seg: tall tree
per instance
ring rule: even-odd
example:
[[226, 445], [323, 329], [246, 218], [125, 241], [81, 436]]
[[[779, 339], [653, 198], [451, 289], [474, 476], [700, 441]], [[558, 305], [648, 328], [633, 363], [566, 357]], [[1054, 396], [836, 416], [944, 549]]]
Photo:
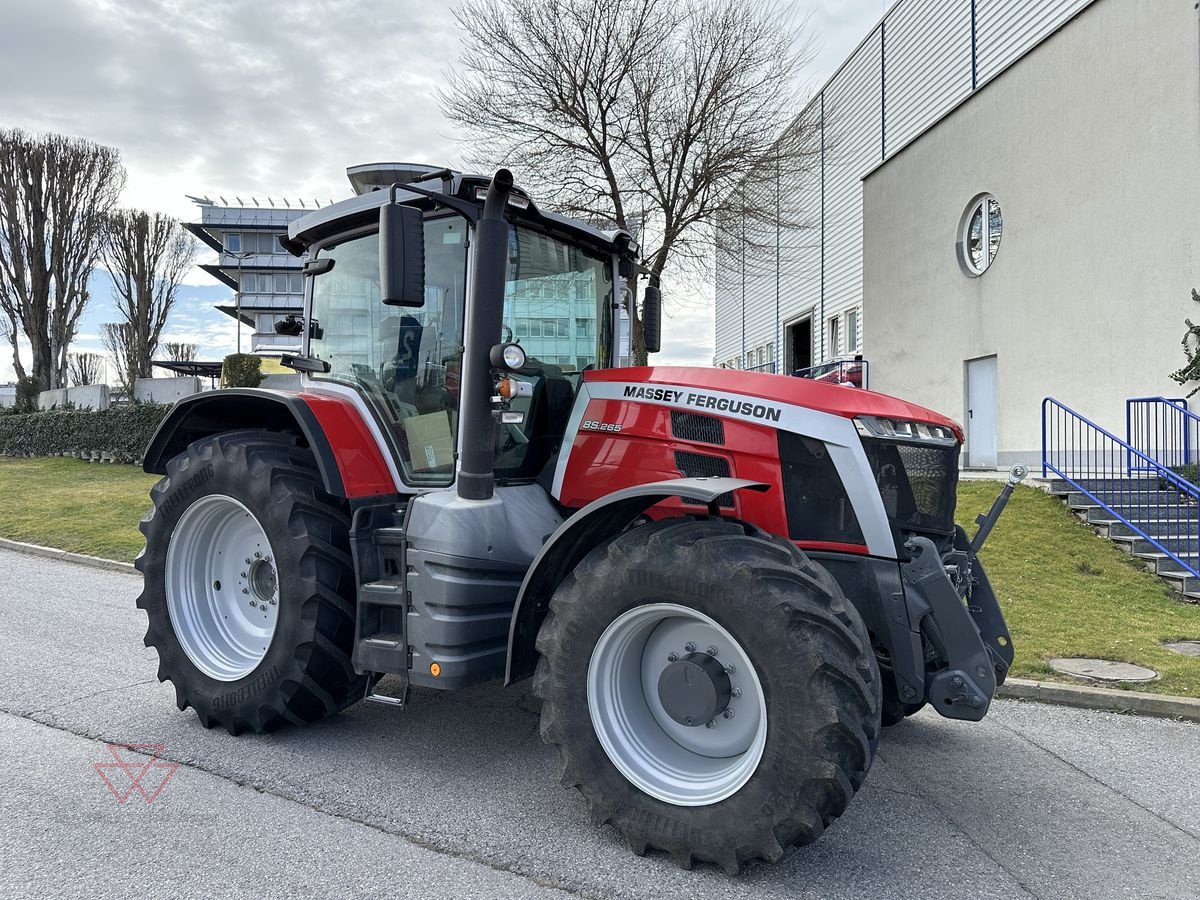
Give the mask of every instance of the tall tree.
[[[468, 133], [473, 163], [505, 163], [519, 172], [519, 178], [560, 209], [593, 221], [614, 224], [636, 235], [650, 283], [657, 286], [668, 266], [710, 266], [722, 222], [753, 234], [803, 226], [802, 214], [784, 210], [771, 191], [747, 190], [745, 185], [775, 180], [780, 170], [792, 177], [811, 169], [819, 156], [821, 123], [811, 116], [797, 117], [796, 82], [809, 54], [803, 31], [774, 0], [468, 0], [455, 13], [459, 25], [470, 38], [462, 57], [462, 71], [449, 73], [440, 97], [444, 113]], [[630, 304], [635, 362], [645, 362], [646, 354], [637, 302]]]
[[179, 285], [194, 263], [196, 252], [195, 243], [171, 216], [135, 210], [118, 210], [107, 217], [102, 257], [112, 279], [114, 304], [123, 327], [118, 338], [109, 336], [114, 345], [108, 348], [123, 355], [117, 366], [123, 374], [123, 383], [128, 391], [137, 379], [152, 376], [151, 362], [158, 348], [160, 336], [176, 300]]
[[102, 324], [101, 341], [109, 354], [116, 369], [118, 386], [128, 399], [133, 397], [134, 379], [131, 375], [129, 366], [131, 357], [135, 355], [129, 349], [133, 341], [133, 327], [127, 322]]
[[81, 353], [69, 353], [68, 358], [68, 370], [71, 386], [82, 386], [100, 383], [104, 377], [105, 369], [105, 360], [103, 354], [85, 352]]
[[198, 348], [196, 344], [183, 342], [163, 341], [162, 346], [164, 355], [167, 360], [183, 362], [188, 362], [195, 361], [197, 357]]
[[124, 185], [125, 173], [117, 150], [85, 140], [59, 135], [36, 136], [14, 129], [0, 131], [0, 309], [13, 328], [9, 340], [17, 373], [22, 377], [28, 375], [18, 352], [17, 328], [30, 341], [31, 365], [28, 374], [42, 391], [66, 385], [69, 347], [89, 298], [87, 282], [99, 252], [104, 222]]

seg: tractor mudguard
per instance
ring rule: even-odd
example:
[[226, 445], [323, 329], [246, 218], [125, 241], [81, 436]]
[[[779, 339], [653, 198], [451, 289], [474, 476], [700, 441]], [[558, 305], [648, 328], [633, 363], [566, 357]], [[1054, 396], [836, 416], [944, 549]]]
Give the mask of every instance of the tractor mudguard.
[[261, 430], [296, 435], [314, 454], [325, 492], [336, 497], [351, 498], [395, 493], [396, 489], [383, 456], [359, 414], [348, 401], [338, 398], [266, 389], [235, 388], [204, 392], [179, 400], [160, 425], [147, 447], [142, 468], [148, 473], [165, 475], [168, 461], [186, 450], [192, 442], [219, 433], [243, 430]]
[[743, 489], [767, 491], [771, 485], [744, 479], [695, 477], [673, 479], [638, 485], [620, 490], [592, 502], [566, 520], [546, 542], [528, 570], [521, 586], [511, 618], [505, 684], [532, 676], [537, 660], [535, 641], [539, 628], [547, 613], [550, 599], [560, 583], [592, 549], [620, 532], [645, 510], [666, 499], [680, 497], [708, 504], [712, 515], [718, 515], [717, 503], [722, 494]]

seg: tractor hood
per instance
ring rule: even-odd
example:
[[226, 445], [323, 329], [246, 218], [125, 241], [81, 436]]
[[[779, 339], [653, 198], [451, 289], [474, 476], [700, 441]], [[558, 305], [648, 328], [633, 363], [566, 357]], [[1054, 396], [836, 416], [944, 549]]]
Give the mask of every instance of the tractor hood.
[[914, 421], [940, 425], [951, 429], [961, 442], [963, 438], [962, 428], [951, 419], [934, 411], [889, 395], [843, 385], [823, 383], [803, 378], [719, 368], [653, 366], [587, 371], [583, 377], [586, 383], [619, 382], [630, 384], [643, 383], [651, 390], [656, 383], [741, 394], [747, 398], [791, 404], [849, 418], [865, 416]]

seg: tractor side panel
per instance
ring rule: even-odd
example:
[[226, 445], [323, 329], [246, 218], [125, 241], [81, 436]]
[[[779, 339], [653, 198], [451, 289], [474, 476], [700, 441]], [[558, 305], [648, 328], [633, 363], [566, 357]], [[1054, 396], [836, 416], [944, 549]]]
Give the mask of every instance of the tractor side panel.
[[[658, 405], [607, 399], [592, 399], [586, 405], [576, 438], [572, 444], [558, 501], [569, 508], [578, 508], [622, 488], [667, 479], [702, 476], [743, 478], [772, 485], [769, 492], [740, 492], [720, 498], [721, 513], [749, 521], [774, 534], [788, 535], [777, 434], [773, 427], [668, 409]], [[654, 517], [704, 512], [705, 506], [673, 498], [656, 505], [648, 513]]]

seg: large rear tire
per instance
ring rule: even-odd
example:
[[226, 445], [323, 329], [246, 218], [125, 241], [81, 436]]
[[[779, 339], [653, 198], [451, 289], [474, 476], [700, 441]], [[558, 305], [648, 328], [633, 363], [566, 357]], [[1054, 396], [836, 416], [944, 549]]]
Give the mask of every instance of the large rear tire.
[[541, 728], [544, 740], [558, 747], [564, 787], [577, 787], [587, 800], [594, 824], [613, 823], [637, 854], [657, 848], [687, 868], [696, 860], [711, 861], [732, 874], [751, 859], [779, 860], [788, 846], [812, 842], [844, 811], [871, 766], [879, 731], [880, 678], [865, 626], [833, 578], [790, 544], [743, 523], [722, 519], [677, 518], [633, 528], [590, 553], [556, 591], [537, 640], [540, 657], [533, 688], [543, 702]]
[[147, 545], [135, 564], [144, 576], [144, 589], [136, 604], [148, 614], [149, 626], [143, 643], [159, 651], [158, 679], [174, 683], [179, 709], [194, 708], [204, 727], [224, 726], [230, 733], [271, 731], [286, 723], [305, 724], [335, 713], [364, 696], [365, 680], [354, 672], [351, 661], [355, 622], [355, 585], [349, 549], [348, 519], [339, 502], [325, 493], [312, 454], [287, 435], [244, 430], [198, 440], [167, 464], [167, 474], [151, 491], [153, 510], [140, 524]]

